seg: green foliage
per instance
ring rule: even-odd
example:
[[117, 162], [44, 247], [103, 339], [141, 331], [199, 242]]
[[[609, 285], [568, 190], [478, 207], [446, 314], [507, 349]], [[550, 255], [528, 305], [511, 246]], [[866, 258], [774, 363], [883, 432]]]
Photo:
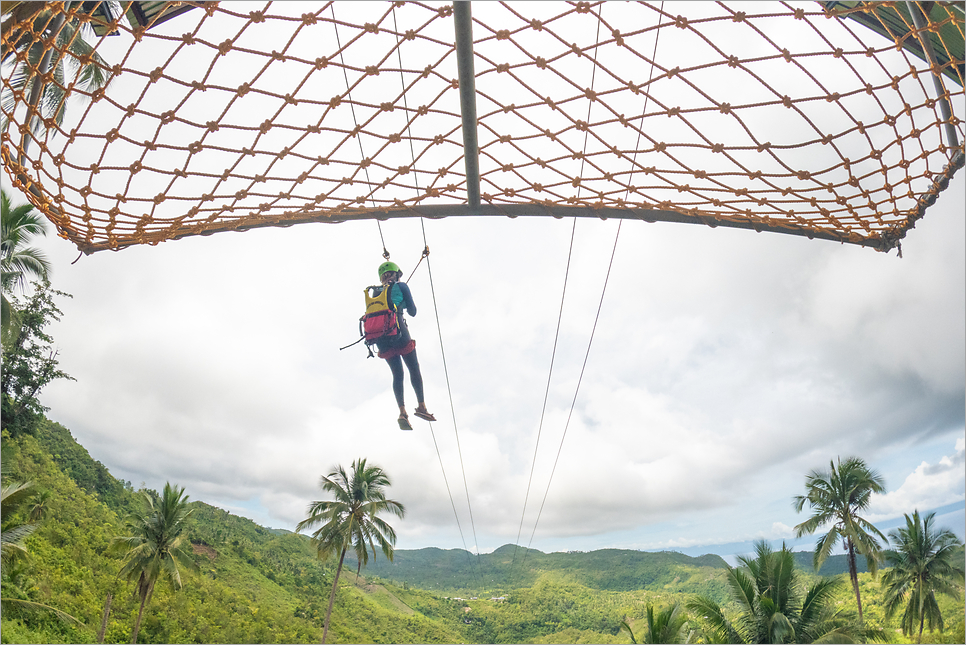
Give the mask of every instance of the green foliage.
[[58, 423], [42, 418], [35, 427], [34, 435], [59, 467], [82, 489], [95, 496], [115, 512], [123, 514], [133, 510], [130, 493], [134, 490], [129, 482], [121, 482], [114, 478], [102, 463], [93, 459], [86, 449], [76, 442], [70, 431]]
[[881, 556], [881, 545], [878, 540], [886, 541], [885, 536], [872, 524], [858, 514], [868, 508], [873, 493], [885, 493], [884, 478], [858, 458], [850, 457], [843, 462], [839, 459], [838, 468], [832, 461], [828, 470], [813, 470], [806, 477], [806, 496], [795, 496], [793, 505], [800, 513], [807, 502], [813, 513], [809, 519], [796, 526], [796, 537], [814, 533], [826, 525], [830, 529], [817, 540], [814, 556], [814, 568], [819, 571], [835, 546], [840, 540], [844, 543], [848, 558], [849, 570], [858, 609], [859, 620], [864, 619], [860, 591], [857, 580], [858, 568], [856, 562], [857, 555], [864, 555], [868, 569], [874, 576]]
[[0, 546], [0, 560], [5, 565], [12, 564], [15, 560], [26, 556], [27, 551], [23, 541], [36, 530], [36, 526], [22, 510], [33, 493], [32, 487], [29, 482], [4, 482], [0, 496], [0, 508], [2, 508], [2, 525], [0, 525], [0, 534], [2, 534], [2, 546]]
[[[365, 569], [371, 574], [449, 595], [490, 597], [502, 595], [510, 589], [531, 586], [546, 572], [560, 572], [582, 585], [603, 591], [633, 591], [643, 589], [667, 592], [702, 593], [724, 603], [729, 597], [724, 577], [729, 565], [719, 556], [707, 555], [695, 558], [676, 552], [653, 553], [629, 550], [607, 549], [592, 552], [548, 553], [505, 545], [489, 554], [474, 555], [462, 549], [443, 550], [436, 548], [396, 551], [393, 562], [383, 560], [370, 563]], [[356, 564], [348, 555], [346, 566], [353, 568]]]
[[321, 479], [321, 488], [335, 497], [333, 501], [314, 501], [308, 506], [309, 517], [297, 524], [296, 531], [321, 525], [311, 536], [319, 558], [323, 560], [338, 552], [339, 559], [324, 623], [322, 642], [326, 641], [339, 577], [347, 549], [351, 546], [359, 562], [360, 567], [368, 562], [368, 554], [371, 547], [374, 558], [377, 543], [387, 559], [391, 561], [396, 537], [394, 529], [377, 515], [386, 512], [403, 518], [405, 510], [401, 503], [386, 498], [385, 490], [391, 483], [383, 469], [377, 466], [368, 466], [366, 459], [359, 459], [352, 462], [351, 477], [340, 465]]
[[912, 516], [905, 515], [906, 526], [890, 532], [890, 539], [896, 550], [886, 552], [886, 559], [894, 567], [883, 576], [882, 584], [887, 589], [885, 603], [887, 616], [892, 616], [905, 604], [901, 622], [904, 635], [916, 634], [917, 642], [921, 642], [923, 630], [943, 632], [945, 626], [937, 595], [943, 595], [959, 600], [964, 579], [964, 566], [962, 560], [962, 542], [948, 529], [937, 530], [933, 525], [934, 512], [921, 517], [916, 510]]
[[[796, 551], [794, 554], [795, 564], [805, 573], [815, 575], [820, 575], [826, 577], [832, 577], [849, 572], [849, 560], [848, 555], [832, 555], [825, 559], [821, 565], [820, 569], [816, 570], [814, 564], [814, 553], [810, 551]], [[857, 573], [868, 573], [868, 568], [864, 560], [856, 560], [856, 569]]]
[[41, 422], [45, 408], [39, 403], [38, 394], [45, 386], [54, 380], [63, 378], [75, 380], [58, 368], [57, 352], [51, 347], [53, 340], [44, 330], [50, 322], [60, 320], [61, 312], [53, 302], [54, 295], [70, 297], [68, 294], [52, 289], [49, 282], [45, 279], [37, 283], [32, 294], [23, 306], [11, 295], [11, 305], [18, 312], [13, 323], [2, 332], [2, 351], [3, 373], [0, 379], [0, 395], [2, 399], [2, 415], [4, 429], [14, 436], [31, 431]]
[[0, 293], [2, 293], [2, 311], [0, 311], [0, 323], [5, 334], [17, 315], [17, 311], [8, 298], [15, 290], [23, 291], [24, 281], [27, 275], [43, 279], [47, 279], [50, 268], [49, 262], [42, 252], [28, 245], [33, 237], [46, 235], [43, 217], [29, 204], [13, 207], [7, 192], [0, 187]]
[[127, 535], [114, 537], [111, 542], [111, 550], [124, 556], [124, 561], [117, 576], [135, 581], [140, 604], [131, 642], [136, 644], [145, 606], [150, 600], [158, 580], [165, 579], [169, 581], [173, 590], [182, 589], [182, 568], [197, 569], [196, 565], [185, 549], [189, 543], [185, 531], [191, 512], [184, 490], [167, 482], [160, 496], [152, 491], [141, 491], [142, 508], [128, 517], [125, 524]]
[[[619, 626], [625, 620], [640, 641], [647, 630], [647, 606], [662, 609], [685, 603], [695, 595], [712, 596], [724, 619], [736, 622], [742, 610], [729, 596], [728, 567], [719, 557], [690, 558], [679, 554], [611, 550], [589, 553], [540, 553], [505, 547], [478, 558], [460, 550], [429, 549], [394, 551], [394, 559], [369, 560], [364, 579], [354, 577], [356, 561], [348, 559], [334, 602], [328, 638], [332, 642], [627, 643], [630, 639]], [[33, 431], [4, 442], [16, 450], [4, 450], [3, 467], [16, 481], [31, 481], [35, 489], [48, 491], [46, 518], [24, 542], [31, 556], [3, 569], [3, 596], [54, 606], [78, 618], [83, 625], [70, 625], [46, 613], [4, 609], [0, 631], [1, 642], [95, 642], [107, 594], [114, 594], [104, 642], [130, 642], [140, 601], [117, 577], [122, 561], [107, 550], [113, 536], [123, 534], [122, 516], [137, 505], [139, 494], [112, 477], [60, 425], [44, 420]], [[190, 502], [192, 511], [185, 530], [197, 573], [186, 573], [180, 592], [160, 584], [144, 613], [140, 642], [319, 642], [337, 564], [318, 561], [315, 547], [307, 536], [266, 528], [201, 502]], [[886, 642], [907, 643], [913, 640], [902, 634], [900, 616], [886, 617], [884, 588], [867, 573], [858, 573], [867, 629], [884, 633]], [[929, 637], [938, 642], [964, 642], [962, 604], [941, 594], [936, 598], [947, 628]], [[847, 610], [854, 602], [844, 565], [830, 587], [829, 605], [834, 613]], [[799, 594], [827, 579], [805, 565], [793, 574]], [[830, 572], [837, 555], [823, 565], [822, 574]], [[489, 591], [480, 594], [481, 572]], [[27, 503], [21, 509], [24, 517], [33, 504]]]
[[[689, 642], [692, 632], [688, 627], [688, 619], [682, 606], [678, 602], [662, 609], [655, 613], [653, 605], [647, 604], [646, 615], [642, 630], [637, 631], [641, 636], [641, 643], [676, 643]], [[621, 627], [628, 631], [634, 641], [632, 628], [626, 622], [622, 622]]]
[[765, 541], [756, 542], [756, 558], [742, 557], [738, 559], [745, 569], [730, 569], [728, 579], [733, 597], [738, 609], [731, 617], [716, 603], [710, 599], [698, 596], [688, 602], [689, 609], [699, 617], [705, 638], [712, 642], [745, 643], [779, 643], [856, 642], [870, 635], [834, 604], [834, 594], [840, 579], [825, 578], [806, 588], [799, 583], [792, 553], [784, 545], [781, 551], [773, 552]]

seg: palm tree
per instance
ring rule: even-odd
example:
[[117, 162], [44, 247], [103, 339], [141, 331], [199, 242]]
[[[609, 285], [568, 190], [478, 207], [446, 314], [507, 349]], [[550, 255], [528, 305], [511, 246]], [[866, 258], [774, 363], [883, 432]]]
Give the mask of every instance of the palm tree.
[[756, 543], [756, 558], [738, 557], [739, 562], [749, 571], [729, 568], [728, 578], [731, 594], [739, 607], [739, 614], [733, 621], [728, 619], [719, 605], [709, 597], [697, 596], [687, 603], [687, 607], [698, 615], [703, 623], [705, 637], [709, 642], [728, 643], [781, 643], [854, 642], [860, 638], [879, 635], [871, 630], [866, 630], [850, 620], [849, 616], [834, 607], [833, 595], [839, 583], [837, 578], [823, 579], [807, 589], [803, 589], [797, 578], [793, 553], [783, 544], [781, 551], [774, 552], [763, 539]]
[[[646, 608], [646, 628], [641, 642], [646, 644], [657, 643], [689, 643], [693, 632], [684, 634], [688, 619], [680, 603], [675, 603], [655, 614], [653, 605], [648, 604]], [[621, 620], [621, 628], [627, 631], [633, 644], [638, 643], [630, 626], [626, 620]]]
[[131, 643], [136, 643], [145, 607], [150, 600], [157, 581], [163, 577], [168, 579], [174, 589], [180, 589], [183, 585], [179, 565], [193, 569], [198, 568], [184, 548], [188, 542], [185, 532], [187, 521], [194, 509], [188, 509], [188, 497], [183, 495], [184, 489], [166, 483], [159, 499], [147, 491], [142, 491], [142, 509], [129, 517], [126, 524], [132, 535], [121, 537], [115, 537], [111, 544], [112, 550], [124, 554], [125, 560], [118, 575], [125, 577], [128, 581], [137, 580], [135, 594], [140, 601], [140, 606], [133, 632]]
[[[24, 521], [22, 511], [25, 506], [30, 504], [34, 495], [31, 482], [15, 482], [2, 485], [0, 492], [0, 567], [2, 567], [2, 582], [3, 592], [0, 596], [0, 603], [4, 611], [14, 608], [29, 611], [38, 611], [51, 613], [63, 622], [83, 625], [78, 619], [56, 608], [40, 603], [30, 601], [20, 588], [18, 578], [22, 577], [22, 568], [18, 573], [17, 565], [30, 555], [24, 542], [38, 527], [33, 517]], [[8, 455], [4, 453], [3, 458], [7, 459]], [[50, 498], [47, 493], [44, 500]]]
[[[2, 64], [13, 65], [8, 75], [9, 85], [4, 84], [2, 102], [4, 115], [13, 114], [19, 96], [26, 97], [28, 128], [22, 134], [18, 163], [22, 165], [30, 139], [45, 127], [44, 121], [52, 118], [58, 126], [62, 123], [67, 105], [68, 91], [71, 87], [89, 94], [106, 87], [112, 78], [108, 65], [83, 35], [91, 27], [77, 16], [85, 11], [82, 2], [67, 2], [54, 11], [45, 3], [23, 2], [9, 2], [4, 5]], [[7, 131], [8, 123], [5, 115], [0, 125], [0, 131]]]
[[917, 509], [912, 516], [905, 515], [906, 527], [890, 531], [890, 538], [895, 546], [895, 551], [886, 551], [885, 558], [892, 568], [883, 575], [882, 585], [886, 587], [885, 607], [887, 617], [891, 618], [904, 602], [906, 606], [902, 619], [902, 628], [904, 635], [909, 635], [918, 628], [917, 643], [921, 643], [923, 630], [927, 622], [930, 633], [937, 627], [941, 633], [945, 626], [936, 598], [937, 593], [959, 599], [959, 589], [956, 584], [962, 585], [964, 581], [964, 568], [960, 548], [964, 544], [948, 529], [933, 529], [934, 513], [930, 513], [921, 518]]
[[37, 526], [34, 521], [23, 521], [19, 516], [18, 512], [29, 500], [33, 494], [32, 485], [28, 482], [17, 482], [4, 485], [0, 491], [0, 535], [0, 566], [6, 565], [16, 559], [28, 555], [24, 540], [36, 530]]
[[322, 524], [312, 535], [319, 560], [324, 560], [334, 553], [339, 552], [339, 560], [324, 623], [322, 642], [325, 643], [339, 578], [347, 549], [352, 548], [361, 564], [367, 564], [370, 547], [375, 559], [377, 543], [388, 559], [392, 562], [396, 535], [394, 529], [377, 515], [383, 512], [388, 512], [401, 518], [405, 515], [405, 507], [397, 501], [386, 499], [385, 490], [392, 483], [381, 467], [367, 466], [366, 459], [358, 459], [352, 463], [352, 474], [348, 475], [342, 466], [336, 466], [328, 476], [322, 476], [320, 484], [321, 488], [335, 497], [335, 501], [313, 501], [307, 509], [309, 516], [297, 525], [296, 532]]
[[29, 517], [29, 521], [33, 522], [37, 522], [44, 519], [49, 509], [49, 503], [51, 499], [51, 493], [46, 490], [41, 490], [35, 494], [30, 503]]
[[814, 556], [814, 566], [817, 571], [829, 556], [836, 543], [841, 539], [848, 557], [849, 572], [858, 608], [859, 621], [863, 620], [862, 606], [859, 588], [856, 555], [860, 554], [865, 556], [869, 572], [875, 577], [881, 555], [881, 546], [876, 537], [887, 542], [887, 538], [872, 524], [857, 514], [868, 508], [873, 493], [885, 493], [885, 486], [883, 477], [867, 466], [863, 460], [851, 456], [844, 463], [839, 459], [838, 469], [832, 461], [829, 470], [813, 470], [806, 478], [807, 495], [794, 497], [793, 505], [800, 513], [807, 502], [813, 511], [812, 517], [795, 527], [797, 537], [814, 533], [824, 526], [831, 525], [829, 531], [817, 540]]
[[32, 275], [41, 279], [49, 277], [50, 264], [43, 252], [28, 245], [34, 235], [46, 236], [43, 217], [35, 211], [32, 205], [26, 204], [13, 208], [8, 193], [0, 188], [0, 269], [2, 273], [0, 279], [0, 293], [2, 293], [2, 326], [7, 329], [12, 315], [12, 308], [7, 296], [15, 288], [23, 290], [25, 276]]

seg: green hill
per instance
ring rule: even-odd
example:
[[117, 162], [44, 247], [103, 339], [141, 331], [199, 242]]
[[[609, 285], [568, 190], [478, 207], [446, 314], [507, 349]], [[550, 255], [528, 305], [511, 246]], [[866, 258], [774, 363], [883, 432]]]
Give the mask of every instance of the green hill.
[[[137, 610], [132, 584], [114, 579], [121, 561], [106, 552], [111, 537], [123, 534], [122, 510], [135, 506], [135, 491], [110, 476], [60, 425], [46, 420], [34, 435], [3, 440], [10, 449], [3, 467], [14, 481], [31, 481], [36, 489], [50, 492], [46, 519], [27, 541], [30, 556], [10, 576], [6, 566], [3, 596], [44, 603], [71, 614], [85, 624], [81, 628], [63, 623], [50, 614], [3, 607], [1, 642], [95, 642], [108, 592], [114, 593], [105, 642], [129, 642]], [[199, 573], [186, 575], [184, 588], [177, 592], [159, 584], [147, 609], [139, 638], [139, 642], [319, 642], [334, 571], [332, 563], [319, 563], [307, 537], [268, 529], [201, 502], [193, 502], [190, 536]], [[346, 575], [341, 582], [330, 630], [330, 642], [456, 642], [464, 640], [455, 608], [450, 620], [430, 618], [386, 600], [392, 593], [377, 586], [354, 587], [354, 575]], [[411, 591], [429, 606], [435, 601], [429, 593]], [[386, 636], [374, 639], [375, 631]]]
[[[609, 591], [630, 591], [646, 589], [665, 592], [700, 593], [723, 600], [727, 597], [722, 575], [727, 568], [726, 562], [716, 554], [696, 558], [673, 552], [654, 553], [628, 550], [607, 549], [589, 552], [548, 553], [505, 545], [491, 553], [476, 556], [462, 549], [445, 550], [436, 548], [413, 550], [397, 550], [391, 563], [382, 558], [368, 563], [368, 573], [417, 587], [468, 596], [500, 596], [514, 588], [533, 586], [544, 573], [553, 572], [591, 589]], [[347, 556], [347, 567], [354, 569], [357, 561]]]
[[[332, 616], [329, 642], [622, 643], [629, 639], [620, 630], [620, 620], [641, 621], [648, 604], [661, 607], [699, 593], [727, 604], [726, 563], [716, 555], [693, 557], [674, 552], [653, 553], [612, 549], [581, 553], [545, 553], [507, 545], [480, 557], [459, 549], [397, 550], [391, 564], [381, 554], [356, 578], [356, 562], [347, 556]], [[5, 481], [31, 481], [36, 489], [47, 491], [46, 514], [37, 532], [27, 539], [30, 558], [3, 567], [3, 597], [45, 603], [77, 617], [84, 625], [72, 626], [45, 612], [29, 612], [4, 604], [0, 640], [5, 643], [95, 642], [109, 592], [113, 598], [104, 642], [129, 642], [138, 607], [132, 584], [115, 578], [121, 561], [106, 550], [111, 538], [124, 533], [122, 517], [137, 505], [137, 493], [129, 483], [118, 481], [58, 424], [44, 419], [32, 434], [11, 439], [3, 433]], [[197, 572], [185, 575], [185, 585], [179, 592], [159, 585], [145, 613], [138, 642], [319, 642], [336, 563], [318, 561], [310, 539], [282, 529], [271, 529], [196, 500], [189, 530]], [[882, 614], [880, 585], [864, 572], [859, 576], [868, 622], [889, 629], [892, 642], [904, 641]], [[963, 616], [952, 601], [941, 601], [949, 630], [945, 642], [962, 642]], [[844, 571], [844, 556], [834, 556], [822, 569], [823, 576]], [[838, 604], [848, 607], [855, 601], [846, 582], [838, 593]], [[811, 553], [799, 553], [799, 566], [812, 578]]]
[[[814, 552], [795, 552], [795, 564], [803, 570], [812, 573], [816, 573], [824, 577], [833, 577], [837, 575], [845, 574], [849, 573], [848, 559], [847, 555], [835, 555], [828, 557], [817, 572], [813, 566]], [[859, 556], [856, 561], [856, 566], [857, 572], [862, 573], [868, 572], [865, 557]]]
[[[715, 556], [692, 558], [679, 554], [610, 550], [577, 554], [525, 551], [508, 545], [478, 558], [462, 550], [425, 549], [396, 551], [394, 564], [381, 556], [367, 567], [361, 580], [354, 577], [356, 563], [347, 558], [330, 628], [331, 642], [499, 642], [546, 638], [560, 630], [575, 630], [585, 638], [607, 643], [618, 635], [620, 617], [642, 615], [644, 599], [663, 598], [673, 592], [700, 592], [724, 599], [724, 562]], [[5, 583], [3, 594], [54, 606], [78, 618], [85, 626], [70, 626], [43, 612], [3, 611], [2, 642], [94, 642], [109, 592], [112, 602], [105, 642], [128, 642], [137, 611], [132, 584], [115, 578], [121, 561], [106, 550], [112, 537], [123, 534], [123, 517], [137, 506], [137, 493], [128, 482], [118, 481], [78, 443], [64, 426], [44, 419], [32, 434], [3, 440], [10, 449], [4, 465], [12, 480], [32, 482], [36, 489], [49, 491], [47, 517], [27, 543], [31, 554]], [[319, 563], [308, 537], [280, 529], [271, 529], [196, 500], [189, 533], [199, 574], [189, 574], [180, 592], [159, 585], [148, 607], [139, 638], [140, 642], [318, 642], [334, 573], [334, 562]], [[509, 596], [505, 602], [489, 601], [493, 596]]]

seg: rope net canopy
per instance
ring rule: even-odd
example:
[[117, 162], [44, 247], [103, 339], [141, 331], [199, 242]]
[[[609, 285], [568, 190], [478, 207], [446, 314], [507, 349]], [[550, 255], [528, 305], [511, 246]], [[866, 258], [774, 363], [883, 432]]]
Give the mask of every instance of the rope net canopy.
[[56, 226], [59, 234], [87, 253], [228, 230], [369, 218], [466, 215], [583, 215], [700, 223], [797, 234], [890, 250], [912, 228], [963, 161], [963, 2], [475, 2], [463, 28], [471, 38], [459, 44], [461, 4], [417, 2], [225, 2], [6, 3], [4, 11], [0, 155], [11, 180]]

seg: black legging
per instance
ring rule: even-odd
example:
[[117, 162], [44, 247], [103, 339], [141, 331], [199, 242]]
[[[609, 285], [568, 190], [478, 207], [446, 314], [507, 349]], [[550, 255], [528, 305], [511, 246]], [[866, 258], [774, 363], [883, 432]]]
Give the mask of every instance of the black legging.
[[417, 403], [422, 403], [424, 399], [423, 390], [423, 384], [419, 365], [415, 349], [407, 354], [400, 356], [395, 356], [385, 359], [391, 369], [393, 377], [393, 390], [398, 407], [404, 407], [404, 383], [403, 360], [405, 362], [410, 374], [410, 379], [417, 398]]

